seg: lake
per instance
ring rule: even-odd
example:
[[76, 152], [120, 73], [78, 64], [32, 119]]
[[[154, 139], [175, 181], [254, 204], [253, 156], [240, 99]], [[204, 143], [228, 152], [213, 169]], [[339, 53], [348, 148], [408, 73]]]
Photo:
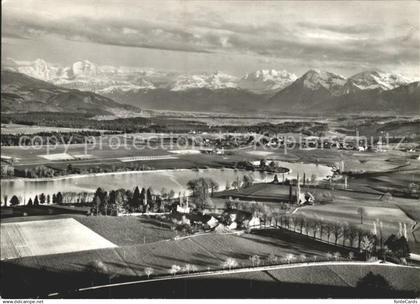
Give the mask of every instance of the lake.
[[[196, 178], [203, 177], [212, 178], [220, 185], [219, 190], [225, 189], [226, 182], [230, 184], [237, 179], [241, 181], [244, 175], [249, 175], [253, 177], [255, 182], [269, 182], [273, 180], [273, 174], [231, 169], [200, 169], [199, 171], [187, 169], [181, 169], [177, 170], [167, 170], [124, 172], [68, 176], [46, 179], [29, 179], [1, 180], [1, 192], [2, 198], [7, 194], [10, 201], [11, 195], [17, 195], [21, 202], [25, 202], [36, 195], [42, 193], [51, 195], [58, 192], [94, 192], [99, 186], [107, 191], [120, 188], [133, 189], [137, 186], [146, 188], [151, 187], [155, 191], [159, 192], [163, 187], [168, 191], [173, 190], [177, 193], [187, 191], [187, 186], [188, 181]], [[285, 178], [291, 179], [296, 178], [297, 172], [302, 177], [304, 171], [308, 179], [314, 173], [318, 179], [323, 179], [332, 173], [331, 168], [323, 165], [281, 162], [278, 164], [289, 169], [292, 171], [284, 174]], [[279, 181], [282, 181], [282, 174], [278, 174]]]

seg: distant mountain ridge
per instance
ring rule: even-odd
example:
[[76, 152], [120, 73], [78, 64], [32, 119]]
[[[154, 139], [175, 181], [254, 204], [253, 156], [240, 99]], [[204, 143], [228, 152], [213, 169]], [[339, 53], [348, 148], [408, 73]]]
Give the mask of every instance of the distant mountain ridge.
[[261, 93], [261, 94], [279, 91], [280, 90], [286, 87], [296, 80], [297, 76], [284, 70], [280, 71], [274, 70], [267, 70], [263, 69], [247, 74], [240, 79], [238, 83], [238, 88], [256, 93]]
[[78, 61], [67, 67], [61, 67], [50, 64], [40, 59], [33, 61], [16, 61], [9, 58], [3, 66], [6, 70], [17, 71], [65, 88], [93, 92], [102, 95], [118, 102], [148, 109], [191, 111], [205, 111], [249, 113], [256, 112], [300, 113], [304, 111], [310, 113], [331, 112], [356, 113], [364, 110], [392, 113], [419, 113], [418, 83], [403, 76], [378, 70], [363, 71], [348, 78], [331, 72], [312, 69], [299, 77], [292, 73], [270, 69], [260, 70], [238, 77], [221, 72], [193, 74], [182, 74], [174, 72], [160, 71], [148, 68], [100, 66], [86, 60]]
[[[411, 114], [420, 114], [420, 107], [419, 82], [408, 83], [404, 78], [398, 78], [398, 76], [387, 76], [391, 80], [385, 87], [385, 82], [377, 79], [379, 74], [376, 72], [366, 72], [358, 74], [346, 80], [344, 77], [332, 73], [314, 70], [310, 70], [292, 84], [276, 94], [267, 101], [268, 107], [289, 109], [292, 113], [300, 113], [304, 112], [317, 113], [359, 113], [367, 111], [382, 113]], [[350, 85], [358, 84], [357, 88], [347, 89]]]
[[110, 115], [122, 117], [129, 116], [138, 113], [142, 113], [140, 109], [134, 106], [124, 104], [120, 104], [108, 98], [92, 92], [81, 91], [73, 89], [62, 88], [53, 84], [16, 72], [10, 71], [1, 71], [1, 112], [62, 112], [85, 113], [95, 115]]
[[[170, 89], [176, 91], [200, 88], [216, 89], [236, 88], [257, 93], [273, 93], [285, 88], [298, 79], [296, 75], [285, 70], [263, 69], [248, 73], [242, 77], [236, 77], [222, 72], [193, 74], [182, 74], [174, 72], [159, 71], [151, 68], [100, 66], [88, 60], [83, 60], [75, 62], [69, 66], [64, 67], [52, 64], [40, 59], [32, 61], [18, 61], [8, 58], [1, 63], [4, 69], [22, 73], [35, 78], [66, 87], [97, 92], [117, 91], [120, 87], [123, 92], [134, 90]], [[356, 90], [361, 90], [379, 88], [386, 91], [415, 81], [400, 75], [377, 70], [365, 71], [354, 75], [348, 78], [326, 71], [310, 70], [305, 75], [309, 83], [318, 83], [325, 87], [330, 87], [325, 81], [331, 81], [337, 91], [334, 95], [346, 94]], [[309, 77], [319, 77], [325, 82], [314, 80]], [[339, 90], [339, 86], [344, 87]]]

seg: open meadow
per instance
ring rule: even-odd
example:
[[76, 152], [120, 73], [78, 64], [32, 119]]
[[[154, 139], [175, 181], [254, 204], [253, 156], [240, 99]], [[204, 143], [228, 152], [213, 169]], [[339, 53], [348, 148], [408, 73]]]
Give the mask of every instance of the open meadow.
[[1, 223], [1, 260], [5, 260], [33, 256], [55, 254], [71, 252], [115, 247], [115, 245], [72, 218], [65, 219], [57, 219], [38, 221], [32, 221], [5, 223]]
[[[314, 241], [302, 236], [291, 235], [287, 232], [270, 237], [261, 235], [249, 234], [240, 235], [211, 233], [203, 235], [192, 236], [178, 239], [164, 240], [143, 244], [116, 247], [112, 248], [59, 254], [34, 256], [4, 261], [1, 264], [3, 276], [8, 278], [2, 285], [2, 289], [12, 291], [16, 289], [12, 286], [24, 287], [24, 292], [42, 294], [65, 289], [71, 290], [75, 288], [87, 287], [93, 283], [127, 281], [145, 278], [144, 268], [152, 267], [154, 271], [154, 276], [167, 276], [172, 265], [183, 267], [187, 264], [194, 265], [198, 271], [223, 269], [222, 263], [228, 258], [235, 258], [241, 267], [253, 266], [249, 258], [253, 255], [259, 255], [263, 263], [271, 255], [283, 260], [290, 255], [296, 258], [313, 259], [315, 255], [319, 261], [325, 259], [325, 252], [331, 252], [340, 251], [342, 256], [346, 256], [346, 250]], [[38, 279], [41, 271], [43, 275], [42, 283]], [[117, 231], [120, 227], [111, 228]], [[141, 239], [143, 233], [139, 232]], [[160, 234], [160, 230], [155, 231]]]
[[[44, 222], [50, 220], [74, 220], [86, 227], [103, 238], [118, 246], [123, 246], [141, 244], [171, 239], [178, 235], [178, 232], [170, 229], [168, 223], [153, 218], [129, 216], [124, 217], [102, 216], [89, 216], [76, 214], [53, 214], [48, 215], [48, 207], [43, 206], [26, 208], [30, 216], [22, 217], [14, 217], [2, 219], [2, 223], [6, 225], [30, 222]], [[36, 210], [32, 215], [29, 209]], [[23, 207], [19, 206], [17, 208], [21, 209]], [[60, 212], [65, 213], [61, 210]], [[72, 211], [68, 210], [69, 213]]]

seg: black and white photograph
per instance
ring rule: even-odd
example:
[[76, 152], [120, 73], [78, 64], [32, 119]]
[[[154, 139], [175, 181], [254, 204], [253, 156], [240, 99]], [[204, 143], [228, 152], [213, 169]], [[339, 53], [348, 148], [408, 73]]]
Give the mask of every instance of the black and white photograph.
[[64, 303], [78, 300], [124, 302], [206, 300], [223, 303], [237, 299], [261, 303], [261, 299], [313, 301], [356, 299], [385, 300], [394, 304], [415, 304], [420, 297], [420, 1], [128, 0], [1, 0], [1, 95], [0, 296], [2, 303]]

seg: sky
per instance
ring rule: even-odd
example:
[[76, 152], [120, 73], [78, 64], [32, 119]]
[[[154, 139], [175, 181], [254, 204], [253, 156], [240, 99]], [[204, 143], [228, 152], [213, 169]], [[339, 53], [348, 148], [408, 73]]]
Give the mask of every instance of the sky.
[[156, 0], [152, 1], [116, 0], [2, 0], [2, 58], [8, 57], [19, 60], [34, 60], [38, 58], [61, 65], [67, 65], [79, 60], [87, 59], [101, 65], [149, 67], [164, 70], [171, 70], [188, 73], [221, 71], [238, 76], [260, 69], [283, 69], [300, 75], [312, 67], [349, 76], [362, 70], [377, 69], [399, 73], [411, 77], [420, 78], [420, 1], [414, 1], [324, 1], [202, 1]]

